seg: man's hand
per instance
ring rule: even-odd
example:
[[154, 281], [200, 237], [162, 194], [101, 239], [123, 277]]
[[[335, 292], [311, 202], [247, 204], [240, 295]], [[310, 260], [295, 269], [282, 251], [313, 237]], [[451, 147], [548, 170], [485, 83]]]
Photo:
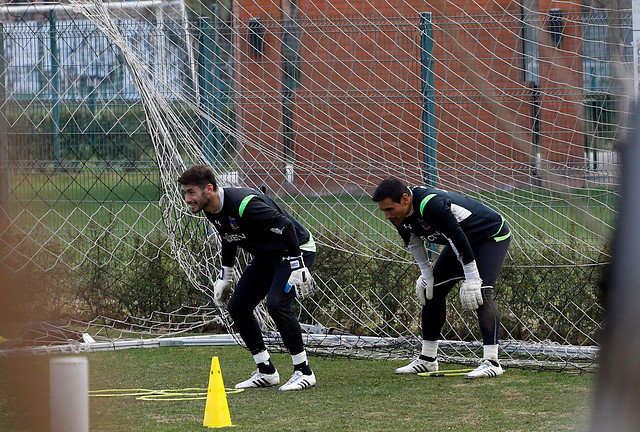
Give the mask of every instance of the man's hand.
[[431, 300], [433, 297], [433, 290], [434, 280], [433, 275], [429, 274], [427, 275], [423, 274], [417, 279], [416, 284], [416, 293], [419, 303], [423, 306], [426, 304], [426, 300]]
[[233, 267], [229, 267], [223, 266], [219, 276], [214, 285], [214, 303], [217, 307], [226, 309], [233, 291], [234, 286], [233, 281]]
[[483, 305], [483, 300], [481, 291], [482, 281], [479, 277], [478, 279], [466, 280], [461, 284], [460, 290], [460, 297], [461, 303], [463, 308], [472, 310], [476, 310], [479, 306]]
[[288, 259], [292, 269], [291, 275], [288, 280], [285, 288], [285, 292], [289, 292], [291, 288], [294, 288], [296, 296], [298, 299], [302, 300], [310, 296], [313, 292], [313, 279], [309, 271], [304, 264], [302, 256]]
[[475, 260], [473, 260], [467, 264], [463, 265], [463, 269], [465, 277], [465, 280], [460, 288], [460, 298], [463, 309], [477, 310], [479, 306], [483, 305], [483, 301], [481, 289], [483, 281], [480, 276]]

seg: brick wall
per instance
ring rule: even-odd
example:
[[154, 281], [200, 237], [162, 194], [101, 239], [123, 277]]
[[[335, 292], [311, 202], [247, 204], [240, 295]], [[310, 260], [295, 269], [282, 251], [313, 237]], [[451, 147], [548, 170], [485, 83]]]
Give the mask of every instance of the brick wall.
[[[287, 1], [238, 0], [234, 6], [234, 19], [240, 35], [236, 38], [237, 119], [241, 140], [239, 145], [244, 181], [254, 187], [265, 185], [274, 193], [299, 191], [305, 194], [369, 190], [383, 177], [394, 174], [412, 183], [420, 182], [423, 174], [423, 147], [420, 68], [417, 23], [425, 2], [404, 2], [402, 9], [390, 7], [387, 2], [300, 1], [302, 33], [301, 46], [301, 86], [294, 88], [292, 97], [295, 167], [294, 179], [287, 178], [285, 167], [282, 54], [283, 10], [294, 16], [295, 11]], [[531, 183], [533, 170], [531, 86], [523, 80], [519, 23], [503, 13], [520, 14], [518, 2], [465, 2], [465, 11], [490, 11], [503, 14], [503, 25], [470, 21], [461, 28], [451, 26], [445, 32], [446, 22], [435, 17], [435, 84], [438, 178], [440, 186], [455, 190], [466, 189], [516, 187]], [[540, 47], [541, 138], [538, 149], [544, 158], [564, 166], [583, 157], [581, 126], [578, 121], [581, 99], [566, 94], [566, 89], [579, 89], [581, 85], [580, 57], [561, 54], [577, 50], [579, 26], [568, 26], [558, 49], [543, 39]], [[265, 27], [264, 52], [256, 56], [248, 44], [248, 22], [251, 17], [260, 17]], [[460, 9], [448, 1], [430, 2], [433, 9], [455, 14]], [[540, 11], [559, 6], [571, 14], [570, 3], [539, 0]], [[358, 17], [367, 16], [349, 21], [337, 17]]]

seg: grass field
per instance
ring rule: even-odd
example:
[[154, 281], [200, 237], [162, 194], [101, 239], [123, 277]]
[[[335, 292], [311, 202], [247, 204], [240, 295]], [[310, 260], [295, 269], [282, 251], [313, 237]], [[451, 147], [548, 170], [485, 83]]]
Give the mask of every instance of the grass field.
[[[117, 231], [128, 232], [130, 227], [143, 234], [156, 228], [162, 216], [157, 203], [161, 194], [159, 177], [155, 171], [125, 172], [108, 171], [100, 175], [88, 172], [49, 174], [42, 173], [25, 176], [11, 176], [10, 183], [12, 193], [18, 200], [11, 202], [10, 213], [19, 217], [17, 223], [25, 227], [36, 226], [44, 214], [44, 223], [48, 228], [74, 232], [73, 228], [84, 229], [90, 221], [103, 226], [109, 224]], [[588, 242], [603, 242], [584, 227], [580, 217], [558, 193], [544, 189], [486, 192], [473, 196], [493, 207], [506, 217], [515, 233], [525, 238], [542, 236], [565, 242], [570, 237], [580, 238]], [[343, 233], [359, 235], [370, 233], [382, 234], [391, 239], [396, 239], [396, 233], [367, 194], [359, 197], [343, 196], [304, 197], [300, 196], [280, 198], [294, 214], [316, 233]], [[575, 204], [585, 209], [596, 220], [608, 226], [612, 226], [616, 213], [616, 194], [614, 190], [604, 189], [576, 189], [572, 192], [576, 198]]]
[[[222, 430], [247, 431], [398, 431], [582, 431], [587, 429], [594, 375], [507, 369], [504, 376], [494, 379], [471, 381], [459, 377], [433, 378], [393, 375], [394, 368], [405, 363], [400, 361], [332, 359], [312, 357], [310, 361], [319, 381], [316, 388], [294, 393], [279, 393], [276, 388], [258, 389], [227, 395], [233, 426]], [[180, 347], [101, 352], [88, 354], [90, 374], [90, 390], [117, 389], [178, 389], [207, 387], [211, 357], [219, 357], [226, 388], [246, 378], [254, 368], [251, 356], [243, 348], [235, 347]], [[96, 432], [184, 432], [214, 430], [202, 426], [206, 400], [172, 401], [145, 401], [130, 397], [90, 398], [90, 430]], [[21, 431], [11, 421], [13, 396], [4, 394], [0, 400], [0, 432]], [[41, 364], [40, 375], [32, 373], [31, 380], [0, 378], [13, 383], [48, 382], [46, 374], [47, 357], [36, 357], [28, 361]], [[47, 414], [49, 402], [45, 390], [28, 397], [28, 405], [41, 415]], [[273, 354], [272, 359], [285, 380], [291, 372], [290, 357], [284, 354]], [[0, 370], [10, 362], [25, 361], [0, 359]], [[14, 387], [0, 381], [0, 390]], [[442, 365], [442, 368], [456, 369], [458, 365]]]

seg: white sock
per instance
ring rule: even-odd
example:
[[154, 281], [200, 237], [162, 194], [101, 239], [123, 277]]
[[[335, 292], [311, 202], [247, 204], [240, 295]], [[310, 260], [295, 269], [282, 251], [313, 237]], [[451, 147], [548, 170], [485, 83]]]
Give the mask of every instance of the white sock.
[[438, 345], [438, 341], [433, 341], [423, 340], [422, 343], [422, 349], [421, 354], [427, 357], [434, 358], [438, 357], [437, 356]]
[[253, 355], [254, 360], [257, 364], [264, 363], [268, 363], [270, 359], [270, 356], [267, 350], [265, 350]]
[[484, 359], [492, 360], [493, 361], [498, 362], [498, 346], [497, 344], [495, 345], [484, 345], [483, 348], [484, 353], [483, 356]]
[[293, 364], [296, 365], [303, 363], [307, 363], [307, 358], [306, 351], [303, 350], [302, 352], [291, 356]]

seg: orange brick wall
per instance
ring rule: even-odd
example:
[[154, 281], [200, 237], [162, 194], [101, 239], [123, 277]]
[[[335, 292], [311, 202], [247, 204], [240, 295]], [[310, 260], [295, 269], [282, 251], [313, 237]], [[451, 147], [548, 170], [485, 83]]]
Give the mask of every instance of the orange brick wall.
[[[280, 19], [280, 0], [276, 2], [260, 0], [255, 2], [241, 1], [241, 8], [234, 7], [234, 26], [239, 29], [234, 41], [235, 49], [235, 77], [238, 91], [237, 95], [236, 118], [240, 141], [238, 145], [239, 160], [243, 164], [238, 168], [250, 186], [257, 187], [262, 186], [269, 177], [281, 178], [284, 171], [283, 154], [275, 158], [273, 154], [274, 149], [282, 151], [282, 88], [280, 34], [272, 31], [265, 33], [264, 51], [263, 55], [255, 55], [248, 44], [248, 22], [250, 17], [259, 17], [263, 19]], [[273, 10], [277, 15], [265, 16], [265, 10]]]
[[[305, 34], [313, 32], [314, 21], [306, 22], [301, 47], [303, 84], [293, 92], [296, 172], [293, 185], [286, 181], [284, 156], [281, 28], [282, 10], [291, 10], [287, 0], [237, 0], [234, 10], [235, 25], [240, 31], [236, 40], [237, 118], [241, 139], [239, 150], [243, 164], [240, 169], [247, 184], [255, 187], [264, 185], [277, 194], [284, 190], [306, 193], [370, 190], [380, 177], [393, 173], [414, 184], [422, 178], [422, 134], [419, 50], [415, 42], [418, 37], [416, 12], [425, 10], [423, 1], [404, 2], [402, 12], [413, 11], [413, 27], [399, 28], [382, 26], [371, 38], [385, 36], [375, 42], [364, 37], [353, 39], [348, 35], [359, 33], [339, 18], [334, 24], [327, 17], [372, 16], [371, 9], [382, 16], [398, 16], [399, 10], [388, 5], [387, 1], [299, 1], [299, 8], [309, 17], [325, 18], [322, 28], [305, 40]], [[513, 53], [521, 52], [518, 26], [479, 26], [470, 30], [474, 39], [459, 31], [436, 32], [435, 65], [437, 156], [439, 185], [451, 189], [473, 189], [525, 185], [531, 182], [531, 91], [523, 81], [522, 59]], [[568, 165], [583, 156], [581, 126], [578, 122], [581, 101], [562, 94], [563, 87], [581, 88], [580, 57], [558, 58], [559, 50], [549, 47], [540, 49], [540, 90], [542, 95], [540, 150], [544, 159]], [[251, 17], [261, 17], [267, 28], [263, 56], [253, 56], [247, 42], [247, 23]], [[519, 13], [520, 7], [516, 1], [465, 2], [465, 11], [489, 11]], [[387, 39], [402, 44], [402, 38], [413, 37], [414, 44], [405, 46], [412, 52], [374, 49], [374, 44]], [[576, 49], [579, 27], [568, 28], [563, 40], [562, 51]], [[429, 2], [433, 10], [456, 14], [459, 10], [451, 1]], [[399, 89], [395, 95], [358, 95], [358, 90], [369, 94], [374, 88]], [[569, 13], [569, 2], [539, 1], [539, 8], [561, 7]], [[344, 71], [337, 65], [336, 58], [346, 62]], [[387, 65], [386, 74], [380, 73], [379, 64]], [[379, 76], [370, 73], [375, 66]]]
[[[582, 95], [578, 93], [568, 93], [566, 89], [582, 88], [582, 58], [578, 56], [564, 56], [561, 52], [580, 52], [580, 41], [582, 29], [579, 25], [566, 25], [559, 48], [551, 47], [551, 41], [547, 38], [542, 40], [539, 54], [540, 60], [540, 86], [545, 96], [542, 104], [541, 121], [541, 132], [542, 140], [540, 144], [540, 149], [543, 159], [565, 165], [569, 168], [574, 167], [584, 155], [581, 115], [582, 103]], [[573, 20], [578, 15], [568, 9], [562, 9], [566, 13], [570, 12], [574, 13]], [[558, 2], [550, 2], [552, 7], [558, 7]]]

